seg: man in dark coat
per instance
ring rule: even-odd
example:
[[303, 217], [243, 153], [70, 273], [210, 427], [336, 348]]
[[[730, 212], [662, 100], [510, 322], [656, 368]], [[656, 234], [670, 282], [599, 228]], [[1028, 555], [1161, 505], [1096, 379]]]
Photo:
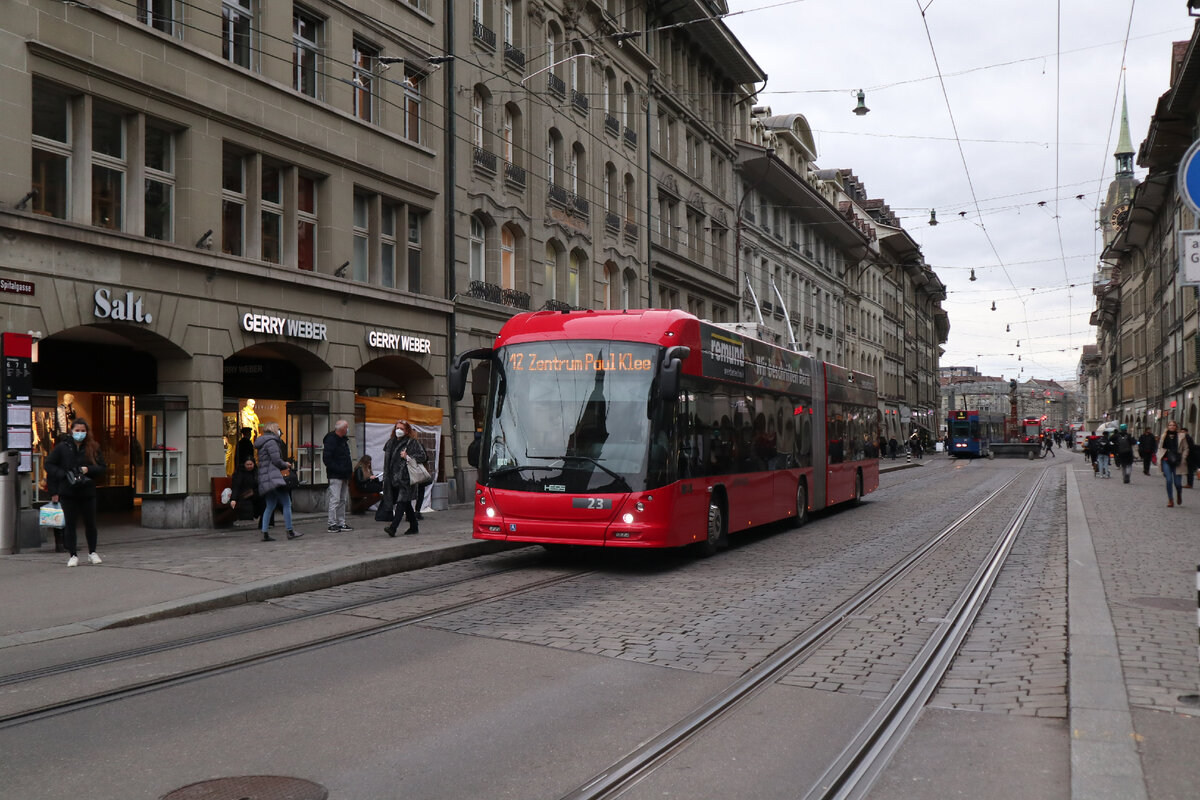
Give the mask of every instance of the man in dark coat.
[[327, 501], [328, 532], [350, 531], [354, 529], [346, 523], [346, 510], [349, 499], [349, 483], [353, 470], [353, 463], [347, 439], [349, 424], [345, 419], [336, 422], [333, 430], [325, 435], [323, 442], [323, 461], [328, 482]]
[[1143, 463], [1143, 471], [1145, 475], [1149, 475], [1149, 470], [1151, 462], [1157, 450], [1158, 444], [1157, 438], [1153, 433], [1150, 428], [1146, 428], [1144, 432], [1138, 440], [1138, 451]]

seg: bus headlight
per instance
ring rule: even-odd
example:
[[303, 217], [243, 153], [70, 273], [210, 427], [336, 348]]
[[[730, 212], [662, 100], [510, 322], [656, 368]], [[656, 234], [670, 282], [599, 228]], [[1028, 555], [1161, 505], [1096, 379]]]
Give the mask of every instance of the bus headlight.
[[625, 524], [632, 524], [635, 518], [632, 513], [627, 512], [623, 515], [622, 520]]
[[639, 500], [635, 505], [636, 510], [639, 512], [644, 512], [645, 508], [644, 504]]

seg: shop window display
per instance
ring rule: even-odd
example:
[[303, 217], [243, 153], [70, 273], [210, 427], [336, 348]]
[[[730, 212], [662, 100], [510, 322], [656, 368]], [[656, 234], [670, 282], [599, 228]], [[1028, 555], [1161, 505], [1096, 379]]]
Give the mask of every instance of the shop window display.
[[269, 422], [275, 422], [279, 424], [285, 436], [285, 448], [291, 448], [291, 442], [286, 439], [288, 435], [286, 401], [255, 398], [226, 398], [224, 405], [223, 428], [223, 438], [226, 475], [232, 476], [235, 470], [235, 454], [241, 427], [251, 428], [251, 442], [255, 441], [262, 432], [264, 425]]
[[287, 420], [285, 435], [296, 463], [300, 484], [319, 485], [327, 483], [323, 458], [323, 437], [331, 429], [328, 404], [323, 402], [290, 402], [286, 404]]
[[185, 397], [166, 395], [149, 395], [136, 398], [136, 421], [134, 429], [133, 465], [137, 472], [135, 488], [138, 495], [171, 495], [187, 493], [187, 401]]
[[33, 444], [32, 468], [36, 479], [33, 499], [35, 503], [49, 500], [43, 463], [61, 437], [67, 435], [74, 421], [79, 418], [87, 420], [100, 446], [107, 469], [96, 485], [101, 493], [101, 510], [115, 510], [132, 507], [137, 472], [145, 463], [144, 441], [135, 431], [134, 398], [130, 395], [80, 391], [40, 392], [32, 406]]

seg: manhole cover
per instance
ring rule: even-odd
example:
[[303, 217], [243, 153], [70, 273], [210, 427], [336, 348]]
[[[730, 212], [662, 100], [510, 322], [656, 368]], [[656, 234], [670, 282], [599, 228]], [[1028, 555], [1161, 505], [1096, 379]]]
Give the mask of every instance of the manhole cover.
[[1186, 599], [1176, 598], [1154, 597], [1136, 597], [1131, 599], [1131, 602], [1140, 605], [1169, 611], [1188, 612], [1195, 610], [1196, 606], [1195, 602]]
[[259, 775], [221, 778], [198, 782], [173, 791], [163, 796], [160, 800], [327, 800], [328, 792], [325, 787], [309, 781], [292, 777]]

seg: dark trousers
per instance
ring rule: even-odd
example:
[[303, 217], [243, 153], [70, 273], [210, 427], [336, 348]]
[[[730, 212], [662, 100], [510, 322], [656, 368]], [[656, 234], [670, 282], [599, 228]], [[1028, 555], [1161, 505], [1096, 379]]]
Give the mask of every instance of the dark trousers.
[[419, 519], [421, 517], [421, 509], [423, 505], [426, 492], [427, 484], [420, 484], [416, 490], [416, 495], [413, 503], [415, 512]]
[[[392, 521], [389, 527], [394, 531], [399, 525], [401, 519], [407, 520], [410, 529], [416, 529], [418, 525], [416, 513], [411, 499], [399, 500], [394, 503]], [[405, 490], [398, 488], [394, 488], [392, 497], [397, 497]]]
[[1143, 470], [1144, 474], [1148, 475], [1151, 463], [1152, 454], [1143, 454], [1142, 457], [1143, 466]]
[[81, 518], [83, 522], [89, 553], [96, 552], [98, 533], [96, 522], [96, 514], [97, 504], [95, 495], [76, 497], [60, 495], [60, 503], [63, 509], [65, 526], [64, 531], [65, 545], [68, 552], [73, 556], [77, 556], [77, 523]]

